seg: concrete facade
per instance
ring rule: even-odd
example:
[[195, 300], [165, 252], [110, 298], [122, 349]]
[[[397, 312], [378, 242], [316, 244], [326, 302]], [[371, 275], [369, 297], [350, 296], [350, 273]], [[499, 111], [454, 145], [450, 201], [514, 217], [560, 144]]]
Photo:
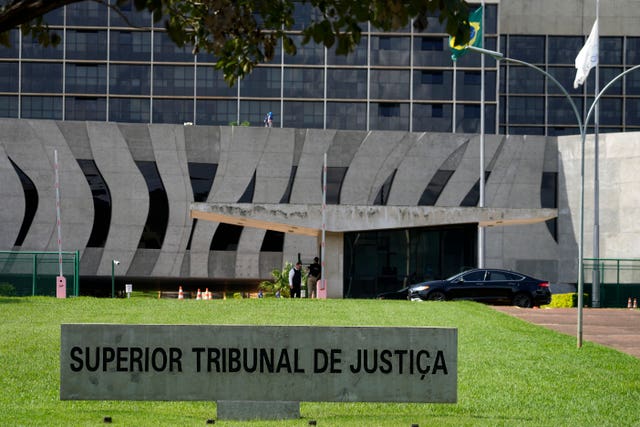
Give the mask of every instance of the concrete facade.
[[[329, 167], [347, 168], [338, 205], [327, 206], [327, 241], [336, 249], [327, 254], [327, 264], [341, 266], [341, 232], [363, 229], [383, 229], [455, 223], [480, 223], [486, 227], [485, 265], [517, 270], [557, 282], [575, 282], [579, 228], [579, 137], [486, 136], [486, 181], [485, 209], [460, 207], [461, 201], [478, 180], [478, 139], [477, 135], [226, 127], [212, 127], [2, 119], [0, 123], [0, 193], [5, 201], [2, 210], [2, 250], [56, 250], [53, 148], [59, 151], [60, 167], [63, 250], [81, 250], [81, 275], [109, 276], [112, 259], [119, 259], [118, 276], [172, 277], [253, 280], [271, 278], [270, 271], [296, 259], [298, 252], [309, 258], [319, 254], [318, 236], [286, 233], [282, 253], [259, 251], [266, 228], [245, 227], [235, 250], [220, 251], [209, 249], [219, 222], [198, 220], [193, 231], [190, 250], [186, 249], [192, 227], [192, 210], [216, 212], [248, 219], [319, 229], [321, 216], [323, 155], [326, 151]], [[633, 215], [639, 204], [637, 158], [640, 154], [640, 137], [633, 133], [602, 135], [601, 140], [602, 189], [601, 257], [633, 257], [639, 253], [636, 235], [640, 232]], [[135, 161], [153, 161], [157, 166], [169, 202], [169, 217], [161, 250], [138, 248], [149, 209], [149, 191]], [[74, 159], [94, 159], [112, 196], [111, 224], [104, 248], [87, 248], [94, 216], [90, 186]], [[195, 161], [219, 165], [206, 204], [194, 204], [188, 164]], [[11, 161], [33, 181], [39, 197], [35, 217], [20, 248], [13, 245], [25, 215], [25, 193]], [[421, 195], [438, 169], [454, 171], [434, 206], [418, 206]], [[558, 173], [557, 209], [541, 209], [542, 173]], [[585, 257], [591, 253], [592, 179], [586, 176], [585, 221]], [[396, 170], [385, 206], [374, 206], [374, 198], [391, 173]], [[253, 203], [237, 204], [256, 174]], [[542, 222], [558, 214], [557, 242]], [[289, 185], [292, 168], [297, 167], [291, 183], [290, 203], [279, 203]], [[327, 295], [341, 298], [342, 287], [336, 282]], [[587, 143], [586, 165], [593, 164], [592, 146]]]
[[[564, 1], [546, 0], [529, 1], [525, 0], [504, 0], [499, 2], [500, 24], [500, 34], [545, 34], [556, 35], [579, 34], [588, 35], [595, 19], [596, 11], [596, 2], [592, 0], [568, 0]], [[640, 29], [637, 24], [640, 14], [637, 4], [634, 0], [600, 0], [599, 14], [600, 18], [600, 34], [614, 36], [640, 36]]]

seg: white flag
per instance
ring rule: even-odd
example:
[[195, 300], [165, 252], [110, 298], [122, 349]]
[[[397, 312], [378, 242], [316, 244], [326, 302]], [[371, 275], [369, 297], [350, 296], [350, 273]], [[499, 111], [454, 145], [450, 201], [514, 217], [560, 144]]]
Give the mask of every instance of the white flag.
[[599, 37], [598, 32], [598, 21], [596, 18], [589, 36], [585, 44], [578, 54], [575, 60], [576, 75], [573, 86], [575, 90], [580, 85], [582, 85], [587, 78], [591, 69], [598, 64], [599, 50], [598, 41]]

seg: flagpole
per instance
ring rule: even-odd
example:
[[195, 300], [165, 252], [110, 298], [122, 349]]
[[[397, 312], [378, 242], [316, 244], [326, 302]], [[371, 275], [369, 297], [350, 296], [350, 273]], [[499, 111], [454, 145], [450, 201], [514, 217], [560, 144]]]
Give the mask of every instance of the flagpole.
[[452, 133], [456, 133], [456, 112], [457, 90], [457, 61], [453, 61], [453, 97], [452, 120]]
[[[599, 92], [599, 60], [597, 60], [595, 68], [594, 102], [596, 102], [594, 116], [594, 209], [593, 242], [593, 252], [594, 264], [592, 272], [592, 307], [596, 308], [600, 307], [600, 293], [599, 260], [600, 256], [599, 245], [599, 109], [599, 103], [596, 99]], [[599, 43], [599, 0], [596, 0], [596, 19], [595, 24], [598, 28], [598, 39], [597, 43]]]
[[[479, 155], [480, 159], [479, 196], [479, 207], [484, 208], [485, 202], [484, 198], [485, 182], [485, 166], [484, 162], [485, 140], [485, 55], [481, 55], [481, 97], [480, 126], [480, 151]], [[478, 223], [478, 268], [483, 268], [485, 259], [484, 248], [484, 228]], [[481, 33], [481, 46], [485, 47], [484, 40], [484, 34], [486, 29], [485, 24], [485, 2], [482, 0], [481, 5], [482, 9], [481, 26], [480, 25]]]

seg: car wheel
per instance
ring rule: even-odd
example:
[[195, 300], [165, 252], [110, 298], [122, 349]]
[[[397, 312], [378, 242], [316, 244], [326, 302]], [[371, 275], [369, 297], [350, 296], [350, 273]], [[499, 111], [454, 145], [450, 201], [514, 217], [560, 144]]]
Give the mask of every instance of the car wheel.
[[427, 295], [427, 300], [432, 301], [445, 301], [446, 299], [446, 297], [444, 293], [440, 291], [433, 291]]
[[523, 308], [531, 308], [532, 306], [533, 301], [531, 296], [525, 293], [517, 293], [513, 298], [513, 305]]

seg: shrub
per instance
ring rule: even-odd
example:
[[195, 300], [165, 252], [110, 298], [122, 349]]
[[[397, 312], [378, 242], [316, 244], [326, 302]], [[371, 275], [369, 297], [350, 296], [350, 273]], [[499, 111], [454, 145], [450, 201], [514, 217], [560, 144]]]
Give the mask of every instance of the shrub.
[[[553, 294], [551, 303], [545, 307], [554, 308], [568, 308], [577, 307], [577, 293], [565, 293], [563, 294]], [[584, 294], [583, 301], [587, 301], [588, 294]]]
[[5, 282], [1, 283], [0, 284], [0, 296], [15, 296], [16, 294], [15, 288], [12, 284]]

